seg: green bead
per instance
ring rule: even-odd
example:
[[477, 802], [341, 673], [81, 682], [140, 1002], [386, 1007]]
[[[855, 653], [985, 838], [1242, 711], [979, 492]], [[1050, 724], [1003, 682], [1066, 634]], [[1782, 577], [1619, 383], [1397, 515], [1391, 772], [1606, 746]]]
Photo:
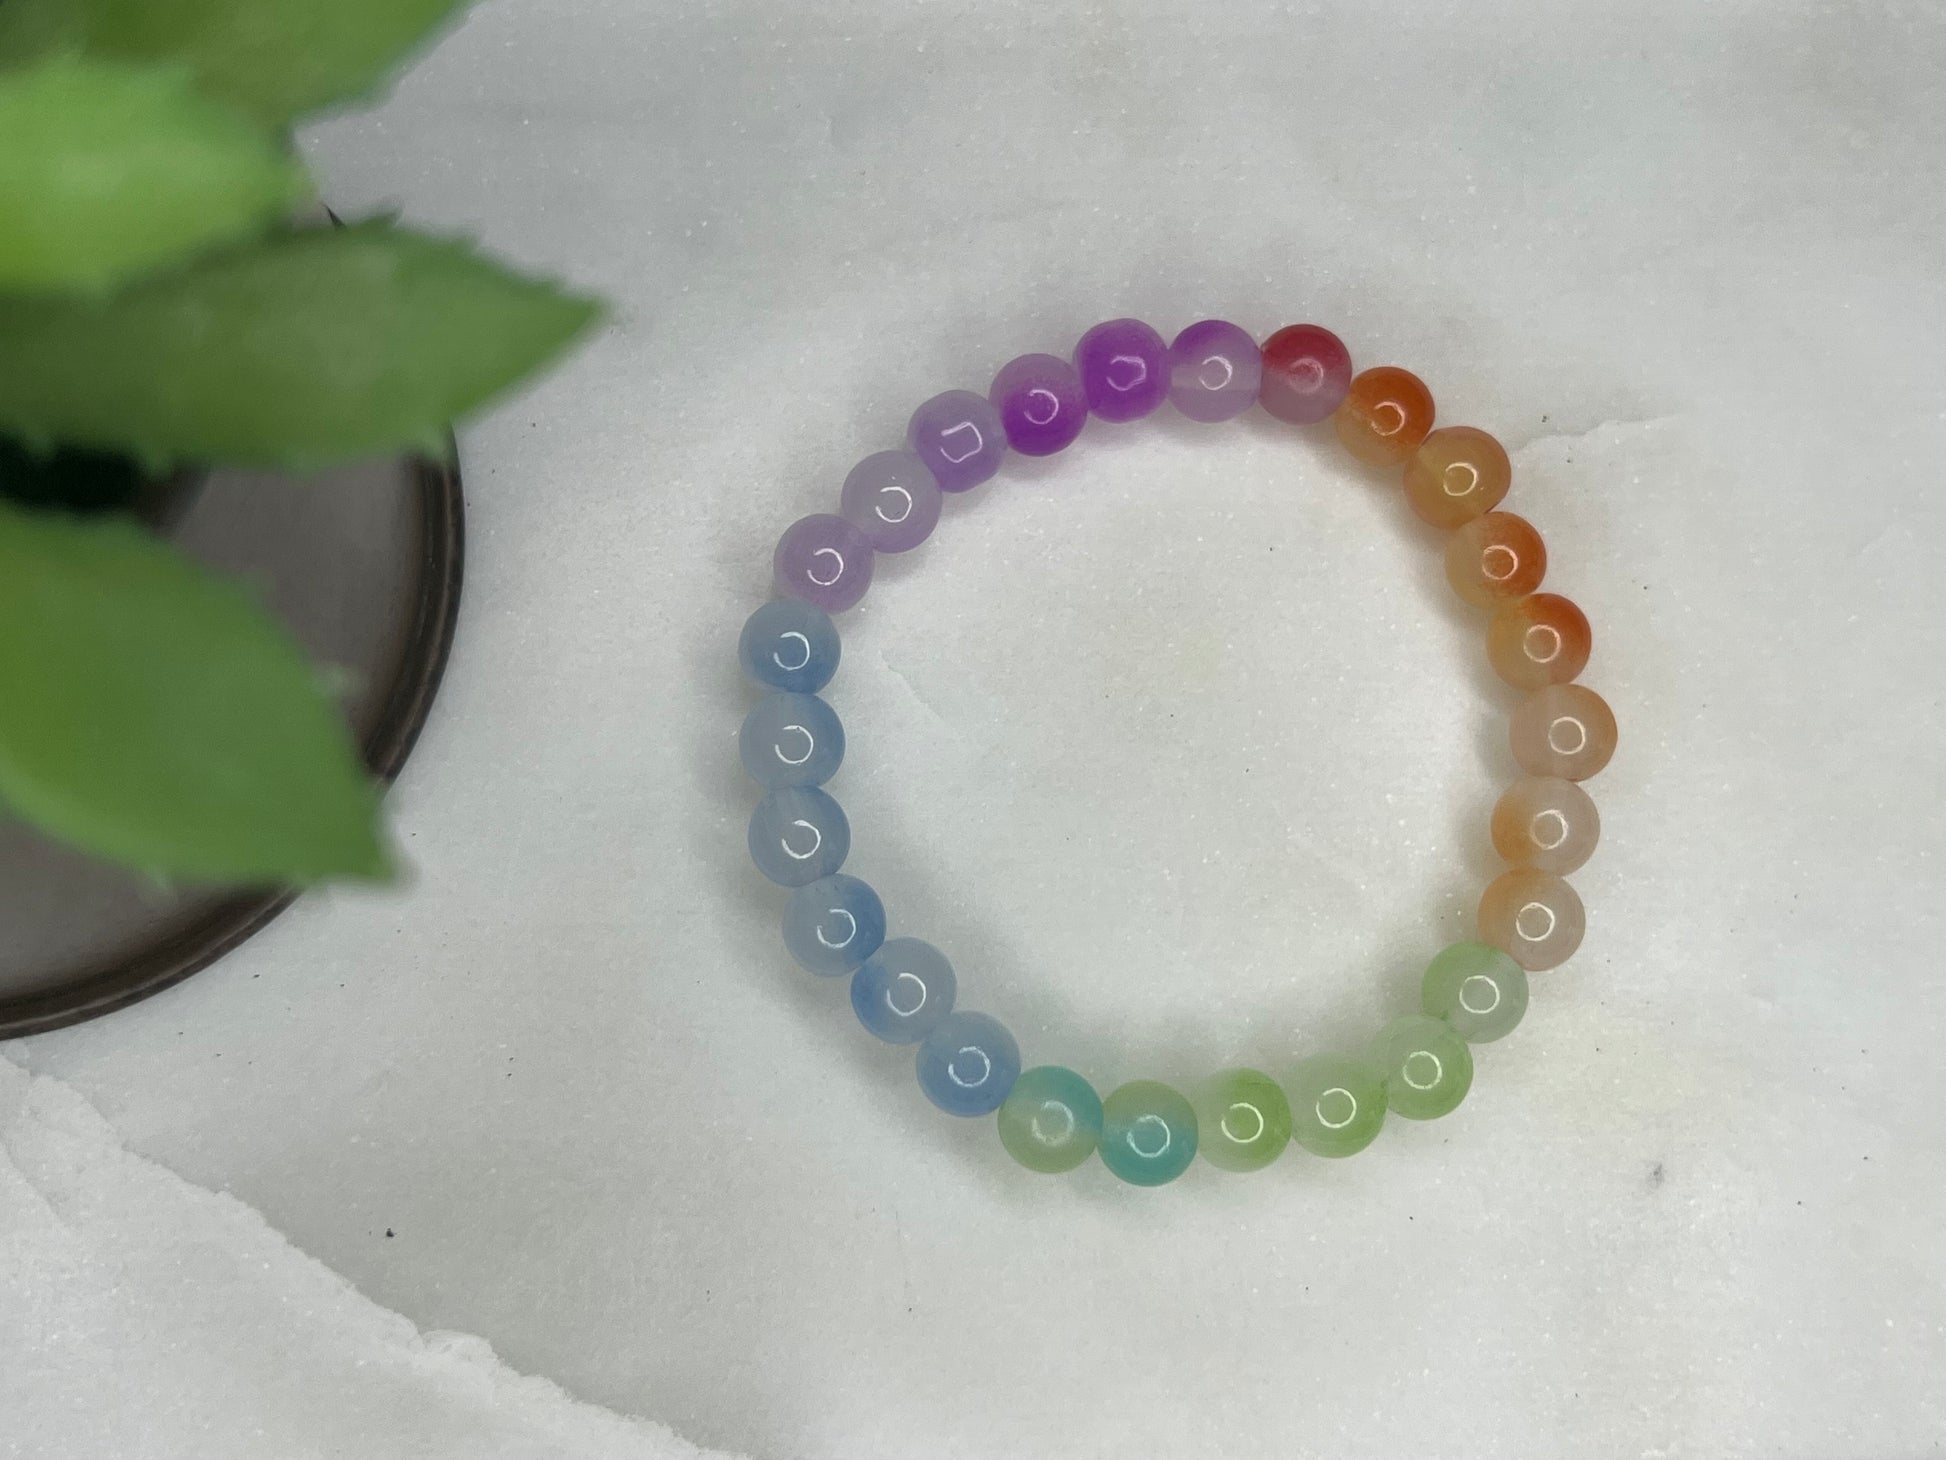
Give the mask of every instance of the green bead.
[[1507, 952], [1479, 943], [1455, 943], [1434, 957], [1426, 972], [1422, 988], [1422, 1007], [1427, 1016], [1444, 1020], [1468, 1043], [1492, 1042], [1517, 1027], [1528, 1007], [1529, 989], [1526, 973]]
[[1198, 1121], [1189, 1101], [1170, 1086], [1154, 1081], [1134, 1081], [1117, 1088], [1105, 1100], [1100, 1156], [1113, 1174], [1128, 1184], [1156, 1187], [1176, 1179], [1193, 1161], [1198, 1145]]
[[1200, 1154], [1211, 1164], [1228, 1171], [1256, 1171], [1268, 1165], [1282, 1153], [1291, 1136], [1291, 1110], [1283, 1090], [1266, 1075], [1251, 1069], [1230, 1069], [1211, 1077], [1196, 1088], [1193, 1104], [1197, 1119]]
[[1388, 1109], [1410, 1119], [1432, 1119], [1448, 1113], [1461, 1103], [1472, 1083], [1473, 1064], [1469, 1046], [1445, 1021], [1419, 1015], [1398, 1019], [1382, 1030], [1373, 1047], [1385, 1078]]
[[1314, 1055], [1298, 1065], [1287, 1084], [1292, 1110], [1292, 1138], [1310, 1152], [1325, 1157], [1345, 1157], [1365, 1149], [1376, 1137], [1383, 1124], [1388, 1103], [1383, 1076], [1369, 1061], [1337, 1054]]
[[1103, 1126], [1103, 1103], [1087, 1080], [1068, 1068], [1044, 1065], [1021, 1073], [998, 1112], [998, 1134], [1007, 1151], [1023, 1166], [1036, 1172], [1055, 1173], [1072, 1170], [1097, 1150]]

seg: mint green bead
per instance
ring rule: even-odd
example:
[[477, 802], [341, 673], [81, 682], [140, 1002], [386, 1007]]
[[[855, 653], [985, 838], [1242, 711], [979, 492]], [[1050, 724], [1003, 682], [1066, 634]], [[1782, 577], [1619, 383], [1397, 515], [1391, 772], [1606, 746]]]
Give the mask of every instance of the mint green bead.
[[1103, 1126], [1103, 1103], [1089, 1082], [1073, 1070], [1056, 1066], [1041, 1066], [1021, 1073], [998, 1113], [998, 1132], [1003, 1145], [1019, 1164], [1038, 1173], [1066, 1172], [1082, 1164], [1098, 1148]]
[[1529, 1003], [1529, 986], [1525, 971], [1506, 951], [1479, 943], [1455, 943], [1434, 957], [1426, 972], [1422, 988], [1422, 1005], [1425, 1015], [1444, 1020], [1469, 1044], [1495, 1041], [1513, 1030], [1521, 1022]]
[[1196, 1088], [1192, 1103], [1197, 1117], [1199, 1150], [1204, 1159], [1223, 1170], [1242, 1172], [1260, 1170], [1280, 1156], [1291, 1138], [1292, 1112], [1283, 1090], [1267, 1075], [1247, 1068], [1229, 1069], [1205, 1080]]
[[1104, 1163], [1117, 1178], [1134, 1185], [1157, 1186], [1173, 1181], [1192, 1163], [1198, 1147], [1198, 1120], [1188, 1100], [1171, 1086], [1153, 1081], [1133, 1081], [1118, 1088], [1105, 1099], [1100, 1154]]
[[1388, 1097], [1382, 1073], [1368, 1060], [1337, 1054], [1323, 1054], [1301, 1061], [1286, 1084], [1292, 1115], [1292, 1138], [1312, 1154], [1336, 1158], [1350, 1156], [1368, 1147], [1384, 1125]]
[[1473, 1062], [1468, 1044], [1445, 1021], [1421, 1015], [1400, 1018], [1384, 1028], [1373, 1046], [1385, 1079], [1388, 1109], [1411, 1119], [1430, 1119], [1445, 1115], [1460, 1104], [1472, 1084]]

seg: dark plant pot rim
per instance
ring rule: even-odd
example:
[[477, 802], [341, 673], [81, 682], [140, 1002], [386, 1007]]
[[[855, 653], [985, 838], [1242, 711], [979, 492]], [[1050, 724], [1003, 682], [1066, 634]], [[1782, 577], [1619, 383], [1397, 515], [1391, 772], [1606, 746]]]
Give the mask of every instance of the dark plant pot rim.
[[[402, 769], [426, 721], [451, 648], [460, 601], [464, 545], [464, 497], [451, 437], [446, 462], [416, 457], [411, 462], [423, 520], [423, 545], [418, 596], [399, 668], [379, 719], [366, 737], [362, 751], [369, 770], [388, 785]], [[0, 1000], [0, 1039], [49, 1031], [107, 1014], [170, 987], [224, 956], [269, 923], [300, 895], [295, 889], [271, 888], [239, 891], [223, 898], [192, 922], [130, 956], [92, 970], [81, 970], [57, 987]], [[153, 527], [169, 526], [186, 510], [201, 484], [201, 473], [186, 470], [163, 479], [133, 507], [137, 516]]]

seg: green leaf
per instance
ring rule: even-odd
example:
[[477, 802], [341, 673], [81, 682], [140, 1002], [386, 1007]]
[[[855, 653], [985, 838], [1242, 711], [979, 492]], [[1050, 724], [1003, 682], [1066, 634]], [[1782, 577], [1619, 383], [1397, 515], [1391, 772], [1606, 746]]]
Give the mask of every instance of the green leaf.
[[83, 48], [94, 55], [138, 62], [173, 61], [187, 65], [201, 89], [267, 124], [283, 126], [302, 113], [370, 92], [464, 0], [0, 0], [0, 63], [28, 60], [62, 48]]
[[507, 272], [457, 243], [366, 224], [286, 233], [203, 261], [182, 272], [146, 279], [107, 299], [0, 299], [0, 428], [27, 439], [125, 450], [146, 461], [211, 460], [299, 468], [418, 444], [552, 356], [597, 315], [595, 304]]
[[310, 193], [302, 168], [283, 154], [269, 135], [231, 110], [194, 92], [184, 74], [59, 58], [27, 71], [0, 76], [0, 289], [96, 291], [138, 272], [181, 261], [213, 243], [228, 241], [288, 212]]
[[197, 568], [123, 518], [69, 518], [0, 504], [0, 797], [26, 820], [81, 848], [147, 870], [194, 880], [302, 883], [330, 876], [383, 877], [388, 864], [375, 835], [376, 793], [341, 718], [298, 648], [238, 587]]

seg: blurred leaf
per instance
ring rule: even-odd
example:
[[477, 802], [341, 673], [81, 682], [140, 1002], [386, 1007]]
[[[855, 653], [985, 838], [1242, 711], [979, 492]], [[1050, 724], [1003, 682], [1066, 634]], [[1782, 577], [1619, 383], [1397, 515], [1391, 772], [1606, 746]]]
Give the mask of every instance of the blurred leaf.
[[99, 290], [134, 273], [181, 261], [206, 246], [233, 238], [287, 212], [309, 194], [304, 172], [258, 126], [194, 91], [180, 70], [162, 72], [61, 57], [25, 72], [0, 75], [0, 290]]
[[454, 242], [365, 224], [288, 233], [204, 260], [179, 273], [145, 279], [109, 299], [0, 299], [0, 428], [27, 439], [126, 450], [152, 466], [187, 458], [298, 468], [440, 440], [442, 428], [551, 357], [596, 316], [597, 306], [544, 283], [513, 275]]
[[82, 48], [94, 55], [138, 62], [173, 61], [185, 63], [203, 92], [234, 105], [264, 123], [281, 126], [303, 113], [370, 92], [464, 0], [0, 0], [0, 64], [31, 59], [62, 48]]
[[0, 504], [0, 795], [18, 815], [76, 846], [140, 868], [199, 881], [304, 882], [330, 876], [382, 877], [388, 866], [375, 834], [376, 793], [343, 722], [303, 655], [240, 588], [195, 567], [123, 518], [78, 519]]

